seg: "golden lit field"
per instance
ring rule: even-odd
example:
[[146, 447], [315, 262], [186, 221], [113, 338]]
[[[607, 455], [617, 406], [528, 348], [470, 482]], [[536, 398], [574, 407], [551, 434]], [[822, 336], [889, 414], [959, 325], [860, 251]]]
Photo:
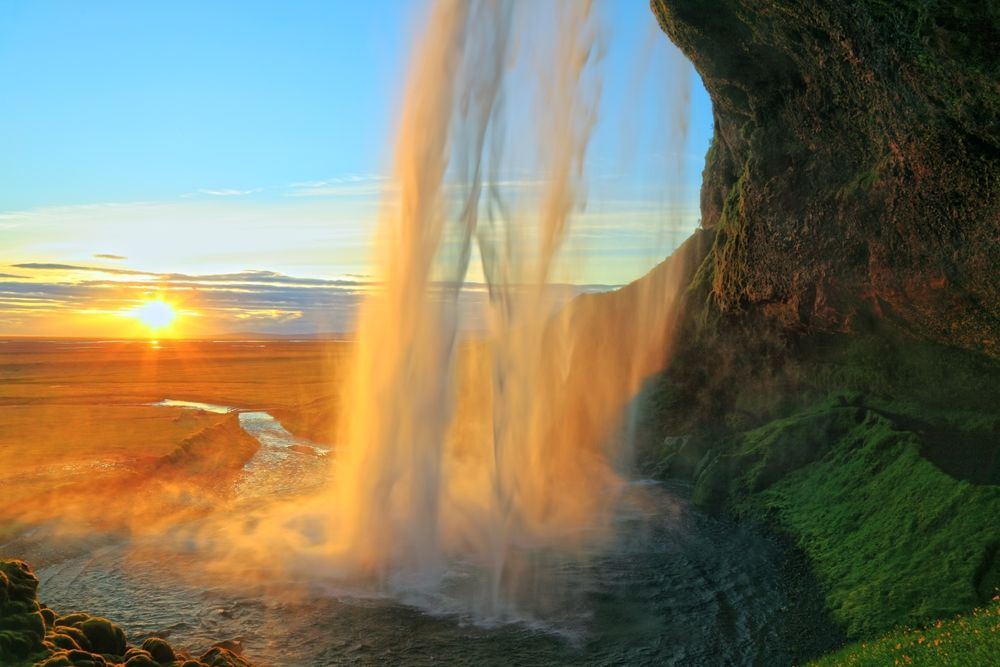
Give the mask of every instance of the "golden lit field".
[[[183, 443], [195, 443], [202, 471], [216, 477], [239, 468], [253, 445], [239, 428], [235, 414], [224, 415], [178, 408], [149, 406], [166, 398], [269, 411], [295, 433], [326, 441], [333, 389], [325, 374], [341, 363], [347, 344], [332, 342], [164, 342], [158, 347], [148, 342], [40, 341], [8, 338], [0, 342], [0, 493], [0, 539], [23, 521], [64, 515], [74, 511], [107, 512], [100, 501], [99, 490], [114, 493], [115, 507], [123, 507], [122, 496], [147, 496], [149, 479], [161, 480], [169, 476], [163, 462], [169, 460], [174, 471], [191, 451], [180, 451]], [[190, 481], [192, 468], [189, 460], [182, 476]]]
[[0, 406], [12, 406], [123, 405], [134, 406], [170, 398], [207, 402], [242, 408], [296, 410], [322, 397], [333, 396], [333, 387], [327, 380], [344, 358], [346, 344], [333, 342], [253, 342], [167, 341], [158, 347], [142, 341], [100, 343], [87, 341], [42, 342], [7, 338], [0, 343]]

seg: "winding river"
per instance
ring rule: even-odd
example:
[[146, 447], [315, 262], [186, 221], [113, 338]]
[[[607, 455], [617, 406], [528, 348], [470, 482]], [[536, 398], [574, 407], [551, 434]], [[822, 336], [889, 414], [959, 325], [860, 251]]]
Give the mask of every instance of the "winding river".
[[[689, 504], [687, 487], [638, 481], [629, 484], [615, 516], [615, 539], [574, 558], [550, 557], [543, 563], [550, 573], [573, 584], [573, 598], [542, 622], [485, 626], [441, 606], [437, 612], [379, 595], [358, 595], [319, 586], [299, 597], [272, 595], [254, 585], [242, 591], [184, 583], [174, 574], [197, 563], [199, 554], [175, 547], [166, 550], [151, 537], [144, 544], [113, 537], [95, 537], [81, 554], [54, 561], [39, 570], [41, 599], [60, 612], [82, 609], [117, 620], [136, 642], [151, 634], [168, 637], [174, 645], [201, 651], [216, 640], [235, 640], [256, 665], [619, 665], [701, 665], [788, 664], [791, 660], [783, 634], [791, 596], [778, 568], [785, 556], [781, 548], [755, 531], [702, 514]], [[319, 480], [327, 449], [294, 437], [265, 411], [240, 412], [240, 425], [263, 445], [246, 467], [236, 490], [246, 502], [277, 493], [293, 493]], [[162, 404], [226, 413], [230, 407], [165, 400]], [[268, 583], [272, 591], [284, 585], [278, 580]]]

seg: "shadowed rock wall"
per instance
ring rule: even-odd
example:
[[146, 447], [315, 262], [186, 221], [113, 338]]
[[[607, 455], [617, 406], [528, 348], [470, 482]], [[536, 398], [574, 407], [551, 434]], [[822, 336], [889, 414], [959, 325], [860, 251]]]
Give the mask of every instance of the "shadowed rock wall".
[[1000, 355], [1000, 4], [973, 0], [823, 2], [812, 0], [651, 0], [652, 8], [663, 30], [693, 60], [713, 101], [716, 133], [706, 160], [702, 198], [703, 225], [717, 234], [700, 276], [708, 283], [714, 303], [725, 313], [761, 310], [794, 331], [850, 331], [858, 317], [893, 321], [920, 337]]

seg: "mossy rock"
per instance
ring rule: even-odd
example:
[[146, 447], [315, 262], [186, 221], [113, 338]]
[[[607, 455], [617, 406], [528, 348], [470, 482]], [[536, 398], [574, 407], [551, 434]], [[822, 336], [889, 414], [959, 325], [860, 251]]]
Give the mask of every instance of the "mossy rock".
[[73, 640], [79, 649], [90, 651], [93, 648], [89, 639], [85, 633], [78, 627], [67, 625], [54, 627], [53, 633], [49, 636], [54, 637], [57, 635], [67, 636]]
[[23, 660], [42, 649], [45, 632], [45, 621], [36, 598], [38, 580], [23, 561], [0, 561], [0, 665], [5, 661]]
[[108, 619], [100, 617], [91, 617], [76, 626], [85, 634], [91, 645], [91, 649], [97, 653], [121, 656], [126, 652], [126, 638], [123, 630]]
[[103, 656], [80, 650], [69, 650], [55, 653], [36, 663], [36, 667], [108, 667], [115, 663], [110, 663]]
[[252, 667], [251, 664], [231, 650], [222, 646], [214, 646], [199, 658], [200, 661], [209, 667]]
[[59, 649], [66, 650], [78, 650], [88, 648], [81, 645], [76, 638], [65, 632], [59, 632], [57, 633], [52, 633], [46, 636], [47, 641]]
[[7, 660], [22, 659], [39, 650], [42, 646], [40, 639], [36, 642], [32, 635], [24, 632], [8, 630], [0, 630], [0, 657]]
[[166, 664], [174, 662], [177, 658], [173, 649], [164, 639], [157, 637], [150, 637], [143, 641], [142, 645], [142, 649], [148, 652], [154, 660], [160, 663]]
[[108, 667], [124, 665], [130, 667], [250, 667], [250, 663], [238, 655], [238, 644], [224, 642], [212, 647], [199, 661], [174, 651], [165, 640], [153, 637], [146, 640], [141, 648], [128, 647], [124, 630], [108, 619], [79, 612], [59, 616], [51, 609], [39, 605], [37, 598], [38, 581], [28, 565], [21, 561], [0, 561], [0, 667], [21, 667], [32, 663], [36, 667]]
[[153, 659], [149, 653], [143, 651], [141, 652], [130, 652], [130, 655], [125, 656], [124, 667], [160, 667], [161, 663]]
[[80, 623], [90, 618], [90, 615], [82, 612], [76, 612], [60, 616], [55, 620], [54, 625], [55, 627], [66, 626], [76, 627]]
[[41, 606], [40, 613], [42, 614], [43, 618], [46, 628], [51, 629], [55, 626], [55, 621], [58, 617], [55, 611], [45, 606]]
[[52, 654], [47, 657], [46, 658], [35, 663], [35, 667], [74, 667], [74, 663], [70, 659], [68, 655], [68, 651], [60, 651]]

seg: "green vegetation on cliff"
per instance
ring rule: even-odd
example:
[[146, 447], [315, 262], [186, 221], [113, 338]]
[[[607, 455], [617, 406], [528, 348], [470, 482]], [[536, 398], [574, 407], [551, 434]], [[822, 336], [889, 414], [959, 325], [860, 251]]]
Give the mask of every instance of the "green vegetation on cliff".
[[910, 624], [972, 608], [994, 591], [992, 585], [998, 581], [996, 554], [1000, 531], [1000, 487], [975, 485], [950, 477], [921, 456], [919, 438], [871, 410], [832, 408], [775, 422], [741, 436], [734, 452], [719, 457], [700, 474], [695, 496], [710, 502], [728, 493], [734, 513], [768, 518], [794, 536], [813, 564], [834, 617], [853, 636], [867, 636], [898, 624]]
[[[640, 429], [639, 461], [651, 475], [695, 479], [695, 501], [715, 510], [771, 524], [793, 538], [814, 570], [833, 618], [854, 638], [968, 611], [987, 601], [1000, 581], [1000, 148], [1000, 5], [971, 0], [825, 3], [802, 0], [651, 0], [659, 25], [695, 64], [713, 101], [716, 134], [706, 159], [701, 196], [702, 234], [713, 238], [688, 286], [688, 302], [670, 366], [647, 393], [651, 422]], [[835, 664], [891, 664], [902, 656], [879, 653], [875, 660]], [[960, 653], [967, 658], [997, 649], [995, 642]]]
[[[748, 520], [767, 522], [792, 538], [812, 566], [833, 619], [853, 638], [872, 637], [896, 627], [922, 623], [968, 611], [990, 600], [1000, 582], [1000, 416], [997, 406], [1000, 365], [987, 356], [914, 339], [888, 327], [861, 334], [780, 336], [761, 324], [755, 337], [746, 319], [733, 327], [720, 317], [706, 330], [703, 323], [688, 329], [689, 339], [650, 393], [653, 409], [660, 416], [659, 433], [641, 452], [647, 469], [662, 477], [686, 477], [695, 480], [694, 499], [699, 505]], [[714, 360], [726, 384], [709, 393], [692, 384], [712, 372]]]
[[924, 627], [898, 629], [870, 641], [855, 643], [841, 650], [810, 663], [811, 667], [881, 667], [887, 665], [908, 665], [934, 667], [959, 667], [994, 665], [1000, 655], [1000, 597], [995, 597], [991, 604], [947, 620], [939, 620]]

